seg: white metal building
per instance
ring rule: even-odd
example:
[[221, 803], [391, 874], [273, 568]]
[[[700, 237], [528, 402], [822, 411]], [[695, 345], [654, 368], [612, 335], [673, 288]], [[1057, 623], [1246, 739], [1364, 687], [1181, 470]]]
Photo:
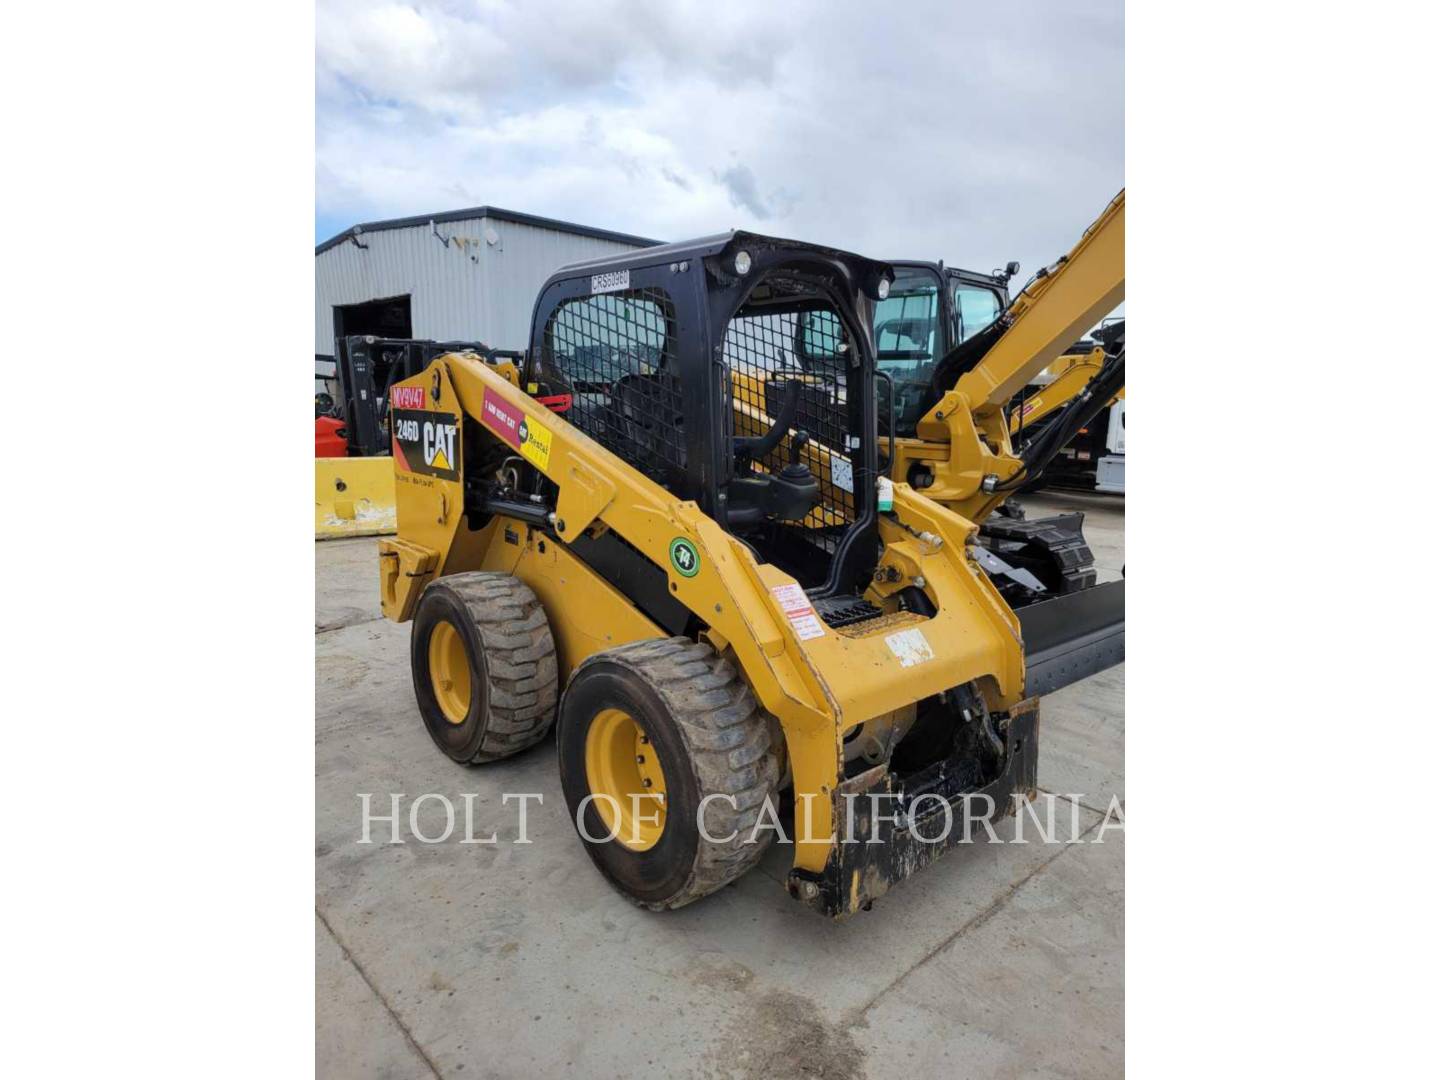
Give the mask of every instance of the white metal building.
[[532, 308], [541, 285], [552, 272], [566, 264], [654, 244], [658, 241], [487, 206], [358, 225], [316, 246], [315, 335], [317, 390], [325, 389], [320, 376], [332, 376], [337, 337], [356, 333], [398, 338], [480, 341], [495, 348], [523, 350], [527, 345]]

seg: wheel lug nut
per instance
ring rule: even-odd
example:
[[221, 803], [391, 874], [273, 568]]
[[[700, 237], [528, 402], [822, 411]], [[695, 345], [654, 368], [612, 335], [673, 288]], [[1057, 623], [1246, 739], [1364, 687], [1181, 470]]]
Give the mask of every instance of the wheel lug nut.
[[642, 781], [644, 787], [648, 788], [652, 786], [652, 780], [648, 778], [644, 778]]
[[649, 740], [647, 735], [641, 735], [639, 740], [642, 745], [648, 745]]
[[636, 761], [638, 764], [642, 764], [646, 761], [644, 755], [636, 755]]

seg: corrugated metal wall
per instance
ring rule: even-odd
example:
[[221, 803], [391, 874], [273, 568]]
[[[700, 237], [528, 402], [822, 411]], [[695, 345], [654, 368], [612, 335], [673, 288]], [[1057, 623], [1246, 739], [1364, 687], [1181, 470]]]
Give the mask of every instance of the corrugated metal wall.
[[[384, 230], [360, 235], [368, 250], [347, 242], [316, 255], [316, 354], [334, 354], [333, 307], [408, 294], [411, 298], [412, 331], [417, 339], [476, 339], [494, 347], [520, 350], [527, 346], [531, 313], [539, 288], [553, 271], [566, 264], [632, 249], [633, 245], [491, 218], [437, 224], [438, 233], [450, 240], [447, 247], [428, 225]], [[499, 239], [493, 245], [487, 241], [487, 233]]]

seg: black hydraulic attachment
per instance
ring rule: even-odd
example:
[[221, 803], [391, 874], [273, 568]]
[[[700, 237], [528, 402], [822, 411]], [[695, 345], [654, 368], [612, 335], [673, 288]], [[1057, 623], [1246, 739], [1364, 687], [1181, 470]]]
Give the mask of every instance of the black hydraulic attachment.
[[1016, 609], [1020, 621], [1025, 650], [1027, 695], [1044, 695], [1123, 662], [1125, 640], [1124, 579], [1098, 585], [1080, 592], [1032, 604]]

